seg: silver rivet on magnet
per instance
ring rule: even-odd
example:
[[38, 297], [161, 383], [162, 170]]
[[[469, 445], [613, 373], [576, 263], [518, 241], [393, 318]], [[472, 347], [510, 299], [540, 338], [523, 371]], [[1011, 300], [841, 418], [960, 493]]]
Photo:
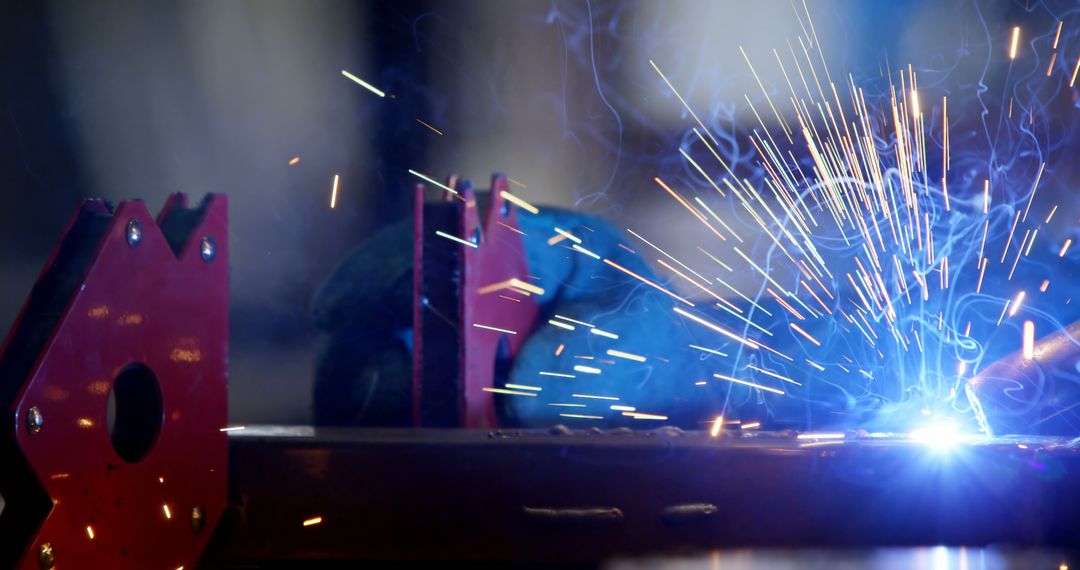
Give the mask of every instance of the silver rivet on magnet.
[[202, 506], [196, 506], [192, 508], [190, 516], [190, 522], [193, 532], [198, 533], [202, 531], [205, 524], [205, 512]]
[[126, 238], [129, 245], [133, 247], [137, 246], [141, 243], [143, 236], [143, 231], [140, 222], [134, 218], [128, 221], [126, 228]]
[[42, 570], [50, 570], [55, 566], [56, 556], [54, 548], [51, 543], [42, 543], [38, 549], [38, 559], [39, 565]]
[[26, 424], [28, 431], [32, 434], [36, 434], [40, 433], [43, 427], [44, 419], [41, 409], [37, 406], [31, 406], [27, 411]]
[[203, 260], [208, 263], [212, 262], [215, 258], [217, 249], [216, 242], [212, 236], [204, 236], [201, 241], [200, 246], [200, 253]]

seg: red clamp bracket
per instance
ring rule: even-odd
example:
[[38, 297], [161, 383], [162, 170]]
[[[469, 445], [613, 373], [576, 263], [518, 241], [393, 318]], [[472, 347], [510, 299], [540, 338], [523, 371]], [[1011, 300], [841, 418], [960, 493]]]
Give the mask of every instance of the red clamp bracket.
[[0, 494], [6, 502], [0, 516], [0, 566], [27, 569], [71, 568], [160, 569], [194, 568], [225, 506], [227, 487], [227, 437], [220, 430], [227, 422], [228, 259], [227, 198], [209, 195], [198, 208], [188, 209], [183, 194], [173, 194], [155, 221], [141, 201], [124, 201], [114, 210], [102, 200], [86, 200], [76, 213], [25, 304], [0, 353], [0, 404], [6, 424], [0, 438]]
[[458, 183], [456, 176], [449, 178], [439, 199], [429, 201], [423, 184], [415, 188], [413, 376], [413, 415], [415, 426], [437, 426], [494, 427], [500, 423], [493, 393], [485, 389], [499, 388], [509, 379], [510, 365], [530, 331], [539, 311], [535, 296], [543, 293], [530, 279], [520, 231], [517, 226], [517, 208], [505, 176], [494, 175], [490, 192], [474, 192], [469, 182]]

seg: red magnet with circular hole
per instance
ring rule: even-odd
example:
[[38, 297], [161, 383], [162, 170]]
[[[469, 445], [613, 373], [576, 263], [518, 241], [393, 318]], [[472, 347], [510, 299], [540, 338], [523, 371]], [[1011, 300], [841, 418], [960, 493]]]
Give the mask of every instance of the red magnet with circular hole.
[[228, 246], [226, 197], [214, 194], [190, 210], [182, 193], [171, 196], [156, 221], [141, 201], [121, 202], [114, 212], [103, 200], [84, 201], [39, 279], [5, 344], [0, 361], [0, 400], [7, 426], [0, 436], [0, 492], [6, 503], [0, 519], [5, 542], [22, 538], [5, 549], [10, 559], [0, 558], [0, 565], [26, 569], [51, 568], [173, 569], [194, 567], [225, 507], [227, 487], [227, 437], [221, 430], [227, 420]]

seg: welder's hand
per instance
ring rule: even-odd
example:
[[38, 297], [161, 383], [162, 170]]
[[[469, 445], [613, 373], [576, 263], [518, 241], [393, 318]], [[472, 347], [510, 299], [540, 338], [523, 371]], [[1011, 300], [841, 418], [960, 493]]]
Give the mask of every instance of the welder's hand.
[[363, 243], [344, 260], [317, 292], [313, 303], [312, 316], [315, 327], [329, 336], [318, 358], [313, 397], [313, 420], [320, 425], [408, 425], [410, 421], [412, 384], [410, 346], [408, 333], [412, 325], [412, 269], [413, 261], [411, 220], [402, 220], [384, 228]]
[[[719, 350], [714, 336], [690, 329], [672, 310], [679, 301], [604, 262], [569, 247], [570, 241], [548, 244], [557, 227], [580, 238], [584, 248], [650, 281], [658, 280], [643, 259], [610, 224], [599, 218], [546, 207], [536, 214], [518, 217], [530, 273], [546, 291], [539, 298], [541, 316], [513, 364], [511, 383], [542, 387], [539, 397], [500, 396], [500, 404], [519, 424], [532, 425], [573, 422], [576, 416], [601, 416], [610, 422], [643, 425], [620, 412], [628, 409], [671, 417], [671, 423], [693, 425], [710, 417], [719, 398], [717, 382], [703, 382], [718, 356], [688, 348], [691, 343]], [[314, 398], [314, 417], [318, 424], [407, 425], [410, 417], [411, 371], [410, 349], [412, 288], [412, 227], [406, 220], [383, 229], [353, 252], [322, 287], [314, 300], [313, 315], [316, 326], [330, 337], [319, 359]], [[557, 315], [592, 325], [571, 324], [575, 331], [547, 324]]]
[[[710, 404], [716, 401], [711, 387], [696, 384], [706, 378], [705, 362], [700, 356], [719, 358], [690, 348], [690, 343], [713, 347], [711, 341], [699, 339], [673, 311], [679, 301], [601, 260], [606, 259], [650, 281], [658, 282], [642, 254], [604, 219], [556, 209], [543, 209], [537, 216], [519, 215], [519, 226], [527, 235], [523, 240], [531, 274], [538, 276], [545, 293], [540, 297], [541, 317], [513, 363], [512, 383], [542, 387], [539, 397], [502, 397], [509, 410], [523, 425], [581, 422], [573, 416], [602, 416], [609, 424], [644, 425], [621, 413], [631, 407], [640, 412], [670, 417], [669, 423], [692, 424], [711, 415]], [[549, 246], [548, 240], [556, 235], [555, 226], [583, 240], [581, 246], [602, 259], [572, 249], [569, 239]], [[550, 318], [572, 325], [573, 332], [549, 323]], [[591, 325], [580, 325], [558, 317], [563, 317]]]

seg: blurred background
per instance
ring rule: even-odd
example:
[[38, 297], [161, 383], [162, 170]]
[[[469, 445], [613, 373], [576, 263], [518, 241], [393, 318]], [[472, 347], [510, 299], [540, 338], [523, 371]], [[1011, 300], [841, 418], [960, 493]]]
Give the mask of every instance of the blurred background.
[[[155, 212], [170, 192], [228, 193], [231, 203], [231, 333], [230, 410], [232, 422], [307, 423], [317, 336], [307, 317], [313, 292], [349, 251], [373, 232], [411, 212], [410, 168], [440, 176], [456, 172], [485, 187], [492, 171], [503, 171], [528, 187], [519, 193], [529, 201], [605, 215], [618, 226], [655, 231], [674, 254], [692, 257], [704, 234], [683, 225], [677, 204], [656, 191], [651, 177], [678, 168], [677, 151], [691, 120], [648, 63], [653, 59], [715, 131], [740, 132], [756, 125], [743, 94], [760, 99], [761, 90], [738, 50], [742, 45], [769, 90], [783, 83], [772, 50], [786, 52], [809, 25], [790, 2], [696, 1], [657, 2], [493, 0], [268, 2], [25, 2], [8, 6], [0, 26], [0, 189], [0, 327], [9, 327], [72, 211], [83, 197], [141, 198]], [[945, 80], [968, 89], [987, 78], [988, 45], [998, 45], [1020, 17], [1040, 33], [1050, 31], [1068, 4], [1032, 7], [1023, 2], [807, 0], [817, 35], [836, 79], [880, 80], [884, 70], [919, 61], [927, 88]], [[344, 68], [387, 93], [380, 99], [340, 74]], [[328, 205], [333, 176], [341, 176], [337, 208]], [[744, 155], [753, 149], [731, 147], [728, 156]]]

